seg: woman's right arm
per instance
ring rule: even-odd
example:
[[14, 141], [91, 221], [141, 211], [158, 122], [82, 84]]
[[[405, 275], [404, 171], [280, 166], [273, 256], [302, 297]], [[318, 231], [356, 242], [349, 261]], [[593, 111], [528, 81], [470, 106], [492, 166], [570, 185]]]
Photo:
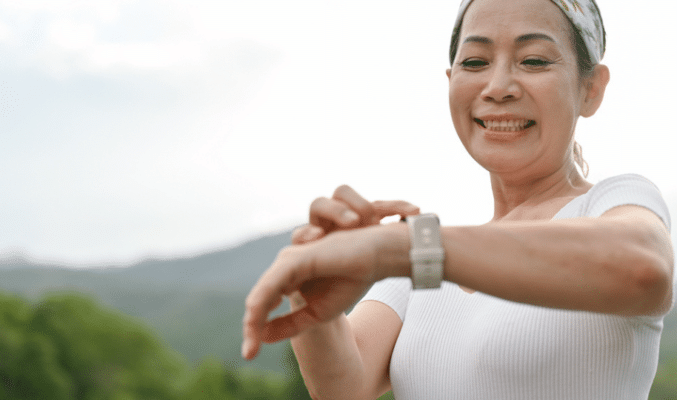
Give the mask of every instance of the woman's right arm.
[[[307, 330], [292, 338], [291, 342], [306, 385], [313, 399], [375, 399], [390, 390], [389, 369], [390, 360], [394, 346], [402, 326], [402, 322], [396, 312], [388, 306], [378, 301], [365, 301], [357, 304], [348, 316], [343, 313], [333, 320]], [[331, 199], [319, 198], [312, 203], [310, 210], [310, 223], [294, 232], [292, 239], [293, 244], [300, 244], [319, 239], [335, 230], [352, 229], [378, 224], [383, 217], [391, 215], [418, 215], [419, 208], [403, 201], [379, 201], [371, 203], [364, 199], [351, 188], [345, 185], [336, 189]], [[305, 306], [304, 298], [297, 292], [289, 296], [293, 312]], [[356, 213], [359, 218], [351, 220], [346, 218], [348, 210]]]
[[[349, 316], [343, 314], [331, 321], [307, 330], [291, 339], [292, 345], [297, 358], [304, 381], [313, 399], [375, 399], [390, 390], [389, 365], [393, 349], [402, 325], [400, 318], [390, 307], [377, 301], [367, 301], [357, 304]], [[295, 305], [301, 307], [303, 303]]]

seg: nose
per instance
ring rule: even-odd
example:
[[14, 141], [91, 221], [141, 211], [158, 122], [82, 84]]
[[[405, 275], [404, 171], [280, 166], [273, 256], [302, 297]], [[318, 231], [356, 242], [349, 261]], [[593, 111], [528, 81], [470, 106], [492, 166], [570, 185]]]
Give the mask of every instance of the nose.
[[499, 102], [503, 102], [518, 99], [522, 96], [522, 89], [519, 83], [515, 80], [514, 73], [509, 65], [495, 65], [495, 66], [488, 77], [490, 79], [486, 83], [485, 87], [481, 94], [482, 98], [486, 101]]

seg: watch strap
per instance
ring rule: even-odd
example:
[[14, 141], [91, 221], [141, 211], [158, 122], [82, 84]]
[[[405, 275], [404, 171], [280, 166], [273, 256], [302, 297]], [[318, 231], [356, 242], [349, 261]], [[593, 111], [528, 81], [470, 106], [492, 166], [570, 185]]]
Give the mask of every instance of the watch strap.
[[444, 251], [441, 245], [440, 225], [438, 216], [432, 213], [409, 216], [406, 219], [409, 228], [411, 247], [409, 254], [412, 267], [412, 281], [414, 289], [422, 289], [439, 288], [443, 277]]

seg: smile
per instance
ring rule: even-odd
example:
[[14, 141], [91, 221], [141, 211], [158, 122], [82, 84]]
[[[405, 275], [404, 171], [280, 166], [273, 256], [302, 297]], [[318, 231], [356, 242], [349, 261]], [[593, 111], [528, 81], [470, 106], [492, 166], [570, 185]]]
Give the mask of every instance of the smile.
[[529, 128], [535, 125], [537, 123], [533, 120], [522, 119], [516, 120], [504, 120], [500, 121], [490, 120], [485, 121], [475, 118], [474, 117], [474, 121], [484, 128], [493, 131], [512, 132], [521, 131]]

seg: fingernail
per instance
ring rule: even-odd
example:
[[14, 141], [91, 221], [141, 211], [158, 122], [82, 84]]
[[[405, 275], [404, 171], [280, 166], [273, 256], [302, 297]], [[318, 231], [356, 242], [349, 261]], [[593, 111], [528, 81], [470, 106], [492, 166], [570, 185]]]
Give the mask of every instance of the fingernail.
[[348, 224], [356, 222], [360, 219], [359, 215], [354, 212], [350, 210], [347, 210], [343, 212], [342, 216], [342, 220], [344, 223], [348, 223]]

